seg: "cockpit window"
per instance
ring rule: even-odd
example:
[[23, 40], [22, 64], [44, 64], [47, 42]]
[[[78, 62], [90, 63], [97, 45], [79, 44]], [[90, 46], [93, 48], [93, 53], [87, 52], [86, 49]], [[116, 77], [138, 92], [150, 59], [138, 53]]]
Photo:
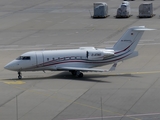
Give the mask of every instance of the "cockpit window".
[[15, 60], [30, 60], [30, 56], [20, 56]]

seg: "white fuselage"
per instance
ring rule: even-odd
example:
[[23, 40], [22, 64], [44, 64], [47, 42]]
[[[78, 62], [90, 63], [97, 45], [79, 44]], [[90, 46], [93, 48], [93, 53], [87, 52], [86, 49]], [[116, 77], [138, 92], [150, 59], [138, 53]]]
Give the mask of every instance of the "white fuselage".
[[53, 71], [58, 69], [57, 68], [64, 66], [69, 67], [91, 68], [104, 65], [115, 63], [119, 61], [121, 61], [127, 58], [131, 54], [128, 50], [116, 52], [114, 50], [110, 49], [95, 49], [94, 47], [84, 48], [86, 47], [82, 47], [78, 49], [59, 50], [55, 50], [39, 51], [33, 51], [22, 54], [20, 57], [12, 61], [5, 66], [8, 66], [8, 69], [15, 71], [34, 71], [45, 70], [49, 70]]

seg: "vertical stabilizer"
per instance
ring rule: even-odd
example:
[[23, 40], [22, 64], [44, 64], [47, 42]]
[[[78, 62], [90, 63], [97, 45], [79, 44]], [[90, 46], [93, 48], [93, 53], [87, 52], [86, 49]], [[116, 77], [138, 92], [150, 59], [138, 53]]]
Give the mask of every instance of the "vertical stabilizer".
[[149, 29], [144, 27], [146, 26], [134, 26], [136, 27], [132, 27], [127, 30], [118, 41], [114, 46], [113, 49], [118, 52], [119, 51], [121, 51], [130, 50], [131, 52], [134, 51], [134, 50], [136, 47], [144, 32], [144, 31], [149, 30], [155, 30], [153, 29]]

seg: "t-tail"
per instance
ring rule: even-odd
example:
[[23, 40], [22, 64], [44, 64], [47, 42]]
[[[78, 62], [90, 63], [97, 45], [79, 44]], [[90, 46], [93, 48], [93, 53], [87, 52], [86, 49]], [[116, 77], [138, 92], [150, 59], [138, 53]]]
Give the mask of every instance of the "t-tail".
[[144, 31], [149, 30], [153, 30], [155, 29], [151, 29], [144, 27], [146, 26], [134, 26], [136, 27], [132, 27], [128, 29], [118, 41], [114, 46], [113, 48], [116, 53], [119, 53], [127, 51], [133, 52], [134, 51], [136, 47], [144, 32]]
[[154, 30], [156, 29], [151, 29], [147, 28], [144, 26], [136, 26], [132, 27], [127, 29], [127, 30], [117, 42], [113, 47], [114, 54], [116, 59], [113, 60], [116, 62], [117, 62], [132, 58], [138, 56], [138, 52], [136, 51], [134, 51], [136, 47], [144, 32], [145, 31], [150, 30]]

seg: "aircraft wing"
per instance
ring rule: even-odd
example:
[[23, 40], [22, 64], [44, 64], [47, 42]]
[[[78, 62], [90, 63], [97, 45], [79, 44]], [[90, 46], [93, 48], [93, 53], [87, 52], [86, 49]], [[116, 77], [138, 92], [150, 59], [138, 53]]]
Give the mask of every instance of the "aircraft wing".
[[64, 71], [74, 70], [86, 72], [106, 72], [115, 70], [115, 69], [117, 65], [117, 63], [116, 63], [114, 64], [113, 64], [111, 68], [109, 70], [101, 69], [88, 68], [74, 67], [60, 67], [56, 69], [59, 70], [63, 70], [61, 71], [65, 70]]

